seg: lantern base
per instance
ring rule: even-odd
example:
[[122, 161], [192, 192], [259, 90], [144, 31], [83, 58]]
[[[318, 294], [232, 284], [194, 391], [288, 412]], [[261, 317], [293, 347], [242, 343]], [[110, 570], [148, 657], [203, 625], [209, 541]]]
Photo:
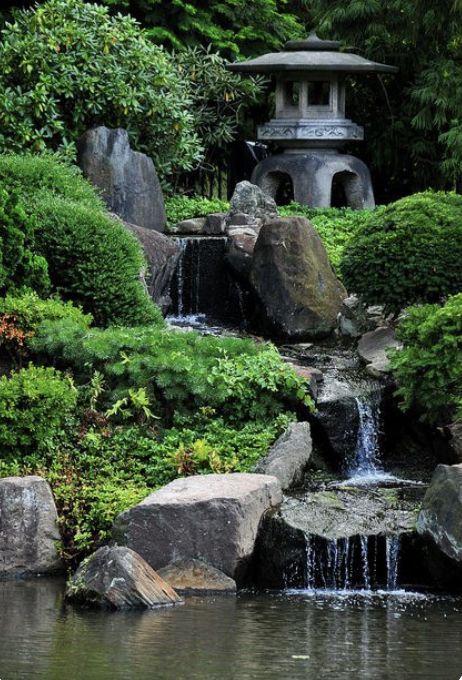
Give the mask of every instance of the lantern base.
[[290, 184], [293, 190], [291, 198], [298, 203], [315, 208], [327, 208], [339, 203], [338, 207], [349, 207], [353, 209], [373, 209], [375, 205], [373, 189], [369, 169], [361, 160], [353, 156], [336, 152], [313, 149], [297, 153], [284, 153], [266, 158], [255, 167], [251, 181], [277, 201], [282, 188]]

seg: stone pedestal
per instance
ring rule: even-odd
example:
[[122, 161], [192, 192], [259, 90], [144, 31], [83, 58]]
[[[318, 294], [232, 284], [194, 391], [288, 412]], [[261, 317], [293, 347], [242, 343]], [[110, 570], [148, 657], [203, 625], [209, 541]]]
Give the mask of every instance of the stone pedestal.
[[252, 176], [252, 182], [273, 198], [277, 195], [278, 189], [290, 179], [293, 187], [293, 197], [296, 202], [315, 208], [327, 208], [331, 206], [332, 188], [335, 181], [343, 188], [347, 206], [356, 209], [373, 209], [375, 204], [370, 172], [366, 165], [356, 157], [329, 150], [316, 150], [299, 153], [288, 152], [266, 158], [257, 165]]

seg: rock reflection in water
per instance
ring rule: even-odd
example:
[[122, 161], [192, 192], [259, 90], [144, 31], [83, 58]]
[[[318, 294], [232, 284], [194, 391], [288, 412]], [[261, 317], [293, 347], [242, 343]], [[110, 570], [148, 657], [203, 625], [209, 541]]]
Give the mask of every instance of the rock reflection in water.
[[73, 609], [62, 605], [62, 583], [36, 581], [27, 583], [0, 583], [0, 677], [4, 680], [181, 680], [301, 680], [338, 679], [381, 680], [450, 679], [460, 677], [462, 670], [462, 654], [459, 643], [462, 632], [461, 601], [405, 594], [401, 596], [303, 593], [267, 596], [243, 595], [238, 598], [189, 599], [183, 608], [140, 613], [108, 613]]

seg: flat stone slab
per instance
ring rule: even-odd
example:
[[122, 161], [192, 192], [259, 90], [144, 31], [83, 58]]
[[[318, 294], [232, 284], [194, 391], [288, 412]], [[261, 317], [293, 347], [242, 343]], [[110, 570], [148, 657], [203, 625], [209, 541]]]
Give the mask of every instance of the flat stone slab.
[[231, 594], [235, 594], [236, 590], [236, 582], [221, 571], [202, 561], [193, 559], [186, 559], [174, 562], [159, 570], [159, 575], [173, 587], [178, 592], [182, 594], [212, 594], [216, 593]]
[[161, 606], [170, 606], [182, 603], [181, 599], [169, 584], [165, 581], [135, 552], [125, 547], [113, 546], [115, 547], [104, 546], [83, 561], [68, 584], [66, 591], [66, 599], [89, 606], [117, 609], [144, 608], [153, 608]]
[[155, 569], [160, 569], [170, 563], [182, 559], [199, 559], [211, 565], [237, 581], [244, 576], [252, 556], [260, 522], [264, 514], [278, 507], [282, 499], [282, 492], [279, 482], [275, 477], [248, 473], [235, 473], [220, 475], [201, 475], [178, 479], [150, 495], [140, 503], [117, 517], [114, 526], [114, 534], [119, 544], [124, 544], [136, 551]]
[[23, 577], [54, 573], [63, 570], [63, 565], [58, 553], [57, 544], [61, 539], [58, 527], [58, 517], [52, 492], [48, 483], [40, 476], [28, 476], [24, 477], [7, 477], [0, 480], [0, 579]]

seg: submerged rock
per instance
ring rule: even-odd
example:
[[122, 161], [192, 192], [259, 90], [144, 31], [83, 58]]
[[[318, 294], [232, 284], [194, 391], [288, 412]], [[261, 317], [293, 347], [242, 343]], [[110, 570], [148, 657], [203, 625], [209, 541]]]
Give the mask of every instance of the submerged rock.
[[430, 568], [437, 582], [443, 587], [453, 590], [462, 591], [462, 464], [456, 465], [438, 465], [436, 469], [423, 501], [417, 522], [417, 530], [427, 541], [429, 546]]
[[263, 307], [266, 316], [276, 334], [289, 340], [299, 340], [316, 338], [328, 335], [334, 330], [346, 291], [333, 272], [324, 246], [319, 236], [307, 219], [299, 217], [273, 219], [266, 222], [260, 231], [254, 250], [250, 278], [254, 290]]
[[60, 540], [57, 511], [51, 489], [48, 483], [39, 476], [28, 476], [26, 477], [7, 477], [0, 480], [0, 579], [13, 578], [55, 573], [63, 569], [63, 565], [58, 553], [57, 544]]
[[182, 594], [213, 594], [217, 593], [232, 594], [236, 593], [236, 582], [221, 571], [200, 560], [192, 559], [186, 559], [173, 562], [158, 571], [159, 575], [174, 587], [176, 591]]
[[178, 479], [150, 495], [140, 503], [116, 517], [114, 534], [118, 542], [126, 545], [135, 550], [155, 569], [159, 569], [174, 561], [181, 559], [199, 559], [222, 571], [240, 584], [246, 576], [253, 553], [259, 524], [265, 513], [274, 510], [283, 499], [278, 479], [266, 475], [234, 473], [230, 474], [202, 475]]
[[169, 584], [160, 577], [136, 552], [125, 547], [112, 547], [106, 546], [99, 549], [88, 558], [83, 561], [68, 584], [66, 591], [66, 598], [71, 601], [87, 605], [105, 608], [121, 609], [136, 608], [150, 608], [172, 605], [181, 603], [181, 599]]
[[271, 448], [268, 454], [258, 462], [255, 468], [256, 473], [271, 475], [277, 478], [281, 484], [283, 491], [302, 485], [306, 469], [310, 459], [313, 447], [312, 442], [310, 424], [305, 422], [292, 423]]
[[145, 228], [163, 231], [166, 221], [166, 215], [162, 191], [152, 159], [148, 155], [131, 150], [127, 131], [121, 128], [113, 129], [101, 126], [87, 131], [78, 141], [78, 162], [85, 176], [97, 187], [101, 190], [104, 199], [110, 210], [128, 222]]

